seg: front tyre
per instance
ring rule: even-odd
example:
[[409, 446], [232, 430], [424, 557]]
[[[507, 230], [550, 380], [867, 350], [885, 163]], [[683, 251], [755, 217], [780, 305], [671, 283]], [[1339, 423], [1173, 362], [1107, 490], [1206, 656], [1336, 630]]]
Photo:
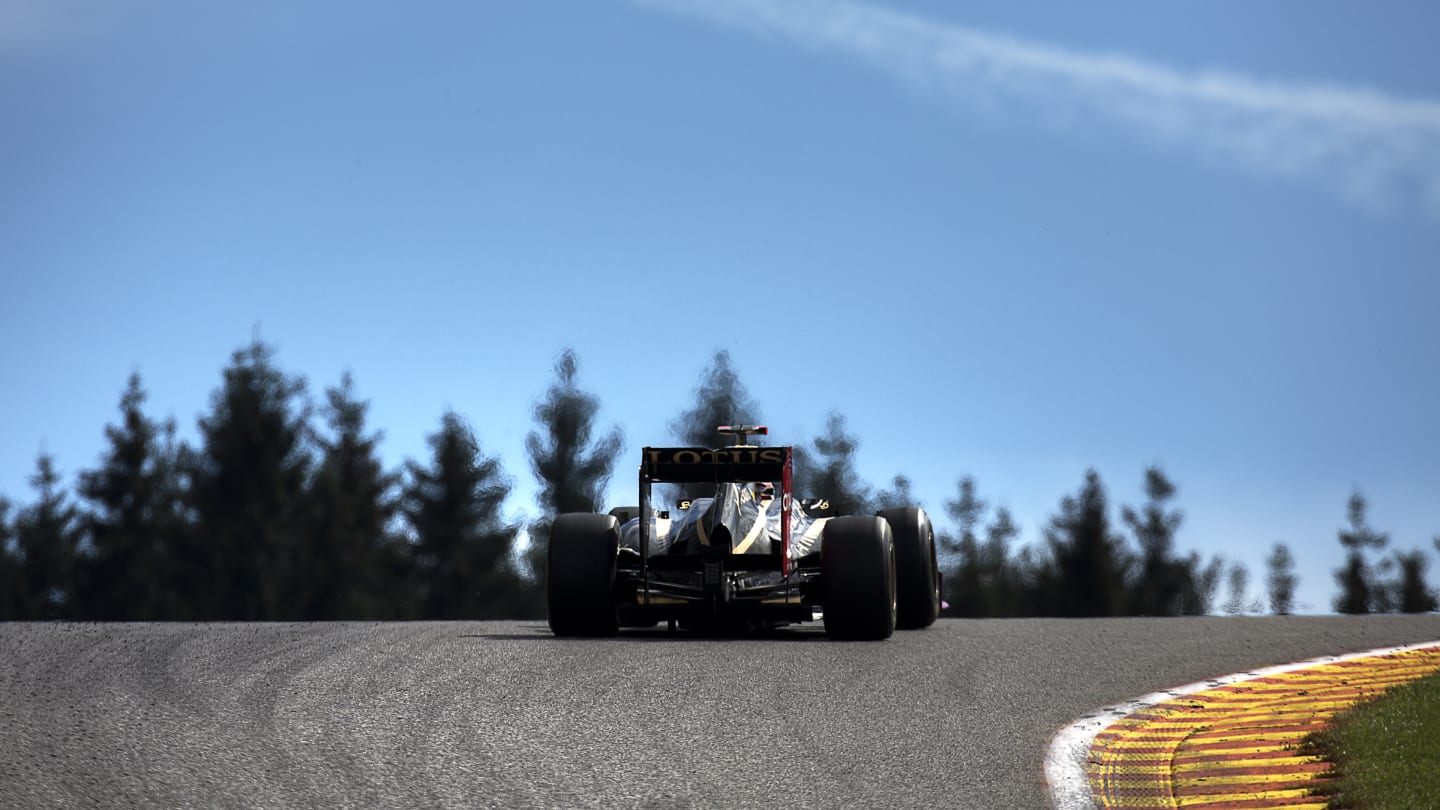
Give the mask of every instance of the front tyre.
[[547, 557], [546, 596], [549, 625], [556, 636], [611, 636], [618, 631], [617, 609], [613, 596], [619, 540], [619, 524], [612, 515], [571, 513], [557, 516], [552, 527]]
[[879, 640], [891, 637], [896, 625], [896, 557], [891, 527], [883, 518], [868, 516], [847, 516], [831, 519], [824, 528], [821, 560], [824, 592], [823, 612], [825, 630], [832, 638], [852, 640]]
[[927, 627], [934, 623], [939, 613], [941, 604], [940, 583], [938, 575], [934, 531], [926, 512], [916, 507], [903, 507], [883, 510], [878, 514], [890, 524], [894, 538], [897, 586], [897, 627], [901, 629], [918, 629]]

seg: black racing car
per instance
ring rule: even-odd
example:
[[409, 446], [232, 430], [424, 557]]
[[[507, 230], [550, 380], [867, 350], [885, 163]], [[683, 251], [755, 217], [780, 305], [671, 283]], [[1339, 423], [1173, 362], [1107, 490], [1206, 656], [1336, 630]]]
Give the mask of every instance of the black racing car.
[[[555, 517], [547, 557], [547, 601], [550, 628], [558, 636], [606, 636], [623, 627], [652, 627], [661, 622], [695, 628], [761, 628], [814, 620], [819, 613], [829, 636], [847, 639], [885, 639], [896, 629], [918, 629], [931, 625], [939, 613], [941, 589], [932, 524], [919, 507], [890, 508], [873, 515], [817, 516], [827, 505], [793, 498], [793, 452], [790, 446], [763, 447], [746, 444], [747, 437], [769, 433], [765, 427], [720, 427], [740, 444], [716, 449], [693, 447], [643, 448], [639, 473], [639, 506], [615, 508], [608, 514], [569, 513]], [[680, 503], [674, 512], [652, 508], [653, 483], [714, 483], [715, 496]]]

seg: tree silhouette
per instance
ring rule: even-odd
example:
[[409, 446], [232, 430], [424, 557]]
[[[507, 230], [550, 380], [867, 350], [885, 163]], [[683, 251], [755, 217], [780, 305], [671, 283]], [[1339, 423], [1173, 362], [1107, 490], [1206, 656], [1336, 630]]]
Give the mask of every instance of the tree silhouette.
[[[531, 469], [539, 486], [536, 498], [542, 516], [530, 526], [530, 545], [526, 553], [527, 565], [533, 582], [538, 583], [539, 573], [544, 570], [547, 545], [554, 516], [570, 512], [603, 512], [605, 490], [623, 445], [622, 433], [614, 427], [602, 435], [595, 436], [595, 422], [600, 406], [598, 398], [579, 388], [576, 382], [578, 361], [573, 350], [567, 348], [555, 363], [556, 378], [543, 399], [534, 406], [533, 414], [538, 429], [527, 434], [526, 445]], [[538, 613], [542, 600], [536, 597], [532, 610]]]
[[1421, 550], [1415, 550], [1408, 552], [1395, 552], [1395, 559], [1399, 571], [1398, 580], [1395, 584], [1396, 596], [1396, 608], [1402, 613], [1423, 613], [1437, 610], [1437, 593], [1429, 588], [1425, 576], [1429, 561]]
[[363, 619], [394, 618], [407, 615], [406, 595], [408, 551], [390, 529], [399, 509], [396, 474], [385, 471], [378, 452], [379, 433], [367, 434], [365, 424], [369, 403], [358, 398], [351, 373], [346, 372], [339, 386], [327, 389], [325, 415], [331, 434], [319, 440], [321, 456], [311, 484], [312, 532], [315, 553], [324, 563], [313, 568], [314, 582], [309, 595], [307, 617], [315, 619]]
[[1289, 615], [1293, 608], [1293, 596], [1298, 580], [1294, 572], [1295, 565], [1293, 557], [1285, 543], [1276, 542], [1267, 560], [1267, 585], [1271, 612], [1277, 615]]
[[994, 518], [986, 528], [986, 539], [979, 549], [979, 565], [982, 575], [980, 615], [993, 617], [1025, 615], [1034, 611], [1031, 607], [1031, 586], [1012, 561], [1009, 547], [1011, 542], [1020, 532], [1008, 508], [1001, 506], [996, 509]]
[[1370, 612], [1371, 598], [1371, 590], [1370, 575], [1362, 557], [1356, 550], [1346, 554], [1344, 566], [1334, 572], [1336, 581], [1340, 588], [1340, 594], [1335, 598], [1334, 607], [1337, 612], [1348, 614], [1365, 614]]
[[1247, 591], [1249, 582], [1249, 571], [1244, 565], [1237, 561], [1231, 563], [1226, 573], [1229, 592], [1229, 596], [1224, 606], [1225, 612], [1232, 615], [1238, 615], [1246, 611], [1248, 603]]
[[957, 482], [957, 498], [945, 502], [945, 509], [957, 529], [955, 536], [943, 535], [938, 540], [953, 564], [946, 578], [946, 590], [952, 616], [973, 617], [982, 615], [982, 605], [986, 602], [985, 585], [980, 559], [980, 548], [976, 532], [988, 505], [978, 497], [975, 479], [966, 475]]
[[1339, 541], [1347, 553], [1343, 567], [1335, 571], [1335, 577], [1341, 591], [1334, 601], [1335, 611], [1347, 614], [1363, 614], [1372, 612], [1385, 603], [1385, 598], [1379, 594], [1380, 588], [1375, 575], [1363, 556], [1367, 550], [1381, 550], [1388, 544], [1389, 535], [1373, 530], [1367, 523], [1367, 501], [1358, 490], [1350, 496], [1347, 506], [1349, 528], [1342, 528], [1338, 533]]
[[1125, 592], [1125, 574], [1128, 562], [1122, 539], [1111, 532], [1105, 493], [1098, 474], [1092, 469], [1086, 472], [1086, 480], [1077, 496], [1066, 496], [1062, 501], [1060, 514], [1053, 517], [1045, 532], [1055, 564], [1058, 586], [1056, 593], [1058, 616], [1115, 616], [1124, 614]]
[[864, 514], [871, 511], [870, 487], [856, 473], [854, 457], [859, 445], [858, 438], [846, 430], [846, 420], [840, 413], [832, 411], [827, 416], [825, 432], [813, 440], [811, 448], [804, 450], [798, 448], [796, 491], [802, 495], [823, 498], [829, 501], [831, 514], [838, 515]]
[[[714, 447], [722, 443], [715, 429], [721, 425], [760, 424], [760, 410], [758, 404], [751, 398], [733, 366], [729, 353], [719, 349], [713, 357], [711, 364], [702, 372], [699, 387], [694, 391], [695, 403], [670, 424], [671, 433], [685, 446]], [[707, 484], [684, 484], [671, 487], [677, 500], [714, 496], [714, 486]], [[763, 437], [756, 436], [751, 441], [763, 441]]]
[[69, 618], [80, 537], [77, 508], [68, 501], [50, 455], [43, 453], [37, 458], [37, 469], [30, 482], [37, 495], [36, 502], [19, 512], [14, 529], [20, 558], [22, 618], [44, 620]]
[[183, 493], [179, 486], [173, 420], [161, 424], [146, 416], [142, 409], [146, 396], [139, 373], [132, 373], [120, 401], [121, 423], [104, 428], [109, 447], [97, 469], [80, 472], [77, 490], [90, 506], [82, 520], [90, 542], [90, 555], [80, 563], [77, 599], [78, 615], [97, 620], [155, 620], [173, 617], [179, 572], [175, 550], [184, 532]]
[[877, 509], [886, 509], [918, 505], [912, 490], [912, 482], [908, 477], [902, 474], [897, 474], [892, 479], [890, 488], [880, 491], [875, 500]]
[[1131, 587], [1129, 612], [1149, 616], [1172, 616], [1181, 614], [1183, 597], [1192, 586], [1190, 566], [1173, 556], [1174, 537], [1183, 521], [1183, 513], [1178, 510], [1167, 510], [1168, 504], [1175, 496], [1176, 487], [1159, 468], [1152, 466], [1146, 470], [1144, 488], [1149, 501], [1139, 512], [1127, 506], [1122, 508], [1122, 519], [1136, 538], [1140, 551], [1139, 569]]
[[25, 618], [26, 607], [24, 603], [22, 562], [9, 514], [11, 505], [6, 498], [0, 495], [0, 621], [10, 621]]
[[190, 473], [192, 503], [197, 522], [196, 547], [191, 550], [200, 569], [187, 571], [188, 598], [200, 618], [239, 620], [298, 619], [304, 615], [311, 596], [315, 568], [332, 562], [316, 558], [310, 539], [306, 494], [312, 463], [307, 442], [309, 406], [304, 400], [304, 380], [284, 374], [273, 364], [274, 349], [258, 340], [233, 354], [221, 386], [211, 397], [211, 414], [200, 420], [201, 447], [192, 457]]
[[1020, 549], [1015, 558], [1014, 566], [1024, 587], [1021, 591], [1023, 601], [1021, 610], [1015, 615], [1030, 616], [1056, 616], [1069, 615], [1062, 611], [1075, 609], [1067, 600], [1062, 590], [1062, 579], [1059, 565], [1051, 545], [1051, 536], [1046, 532], [1046, 545], [1035, 547], [1027, 546]]
[[1213, 555], [1208, 563], [1202, 564], [1202, 559], [1199, 553], [1193, 551], [1185, 560], [1184, 564], [1189, 574], [1187, 586], [1182, 595], [1180, 601], [1182, 615], [1205, 615], [1210, 613], [1219, 584], [1220, 578], [1225, 568], [1225, 560], [1219, 555]]
[[410, 480], [404, 493], [404, 512], [414, 532], [414, 571], [425, 617], [449, 619], [512, 618], [522, 611], [520, 578], [515, 570], [512, 554], [519, 527], [502, 521], [501, 508], [510, 488], [497, 458], [483, 456], [471, 429], [457, 414], [448, 411], [442, 418], [441, 429], [428, 439], [434, 457], [427, 468], [411, 462], [408, 466]]

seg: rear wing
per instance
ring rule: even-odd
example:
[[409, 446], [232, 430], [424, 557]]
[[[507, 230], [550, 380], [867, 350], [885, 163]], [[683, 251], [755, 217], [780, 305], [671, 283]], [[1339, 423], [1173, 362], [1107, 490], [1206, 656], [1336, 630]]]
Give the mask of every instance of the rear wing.
[[714, 449], [694, 447], [664, 448], [644, 447], [642, 453], [641, 476], [652, 482], [677, 483], [733, 482], [738, 483], [775, 483], [784, 480], [786, 469], [791, 466], [792, 447], [733, 447]]
[[648, 552], [651, 523], [647, 518], [652, 514], [652, 483], [780, 483], [781, 517], [781, 572], [788, 577], [792, 493], [793, 485], [793, 448], [789, 446], [772, 447], [734, 446], [717, 449], [695, 447], [643, 448], [639, 475], [641, 576], [648, 593]]

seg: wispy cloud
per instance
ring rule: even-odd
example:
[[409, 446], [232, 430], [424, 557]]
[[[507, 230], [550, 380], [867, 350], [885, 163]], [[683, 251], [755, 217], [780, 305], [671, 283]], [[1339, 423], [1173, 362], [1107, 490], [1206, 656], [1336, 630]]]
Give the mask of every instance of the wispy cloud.
[[1369, 89], [1309, 83], [1265, 81], [1231, 72], [1187, 72], [1123, 54], [1084, 52], [955, 25], [848, 0], [637, 0], [640, 4], [743, 29], [786, 37], [804, 46], [840, 52], [865, 61], [922, 90], [1063, 126], [1100, 126], [1171, 148], [1182, 148], [1239, 164], [1248, 169], [1314, 183], [1372, 207], [1418, 206], [1440, 220], [1440, 102], [1404, 98]]

